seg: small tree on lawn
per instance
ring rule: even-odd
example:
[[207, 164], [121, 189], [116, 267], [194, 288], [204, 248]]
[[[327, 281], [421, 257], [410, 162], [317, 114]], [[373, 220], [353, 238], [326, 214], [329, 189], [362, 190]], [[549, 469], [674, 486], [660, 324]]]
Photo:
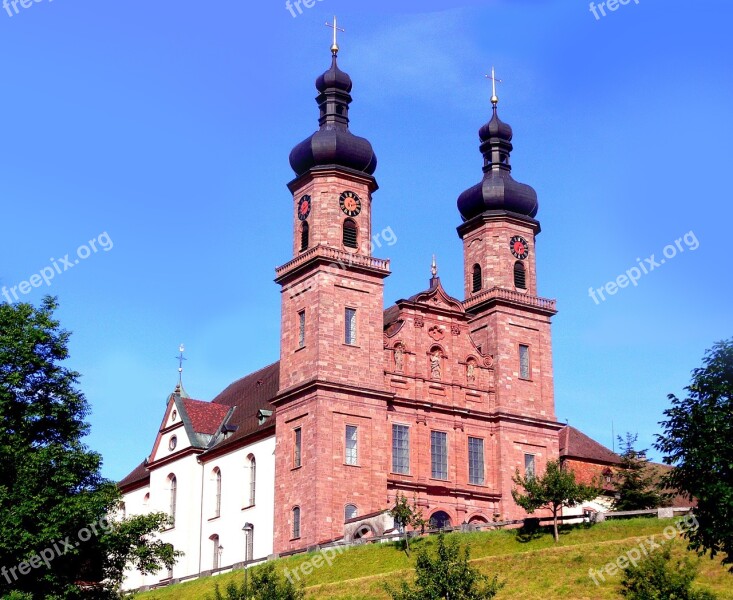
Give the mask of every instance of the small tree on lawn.
[[621, 596], [630, 600], [716, 600], [716, 596], [705, 590], [693, 590], [692, 585], [697, 573], [697, 567], [686, 558], [671, 565], [671, 555], [670, 546], [660, 551], [654, 553], [644, 560], [636, 565], [632, 565], [625, 569], [620, 592]]
[[253, 570], [251, 584], [246, 580], [239, 585], [234, 582], [229, 582], [223, 594], [218, 584], [215, 585], [214, 600], [304, 600], [305, 594], [302, 586], [298, 587], [288, 579], [281, 576], [273, 563], [268, 563]]
[[655, 475], [649, 467], [649, 460], [646, 455], [647, 450], [636, 450], [635, 445], [639, 436], [627, 433], [625, 439], [618, 435], [618, 439], [624, 450], [621, 456], [621, 463], [614, 486], [616, 489], [617, 495], [612, 508], [617, 511], [643, 510], [657, 508], [663, 504], [664, 497], [659, 488]]
[[391, 509], [390, 513], [399, 529], [403, 534], [404, 547], [407, 555], [410, 555], [408, 527], [424, 529], [427, 522], [424, 518], [421, 510], [417, 508], [417, 503], [415, 499], [412, 506], [410, 506], [404, 494], [398, 493], [395, 503], [395, 506]]
[[551, 510], [553, 515], [554, 538], [555, 542], [559, 541], [558, 520], [558, 513], [562, 507], [571, 508], [582, 502], [596, 498], [600, 492], [598, 488], [577, 483], [573, 472], [562, 468], [558, 461], [549, 461], [544, 475], [540, 478], [532, 474], [522, 477], [517, 469], [513, 482], [525, 490], [524, 495], [516, 489], [512, 490], [512, 495], [516, 503], [530, 514], [539, 509], [545, 508]]
[[404, 582], [398, 591], [387, 585], [386, 589], [393, 600], [488, 600], [495, 597], [504, 584], [498, 581], [498, 577], [489, 578], [470, 565], [470, 550], [467, 545], [462, 551], [457, 539], [447, 544], [444, 533], [439, 533], [437, 540], [437, 551], [435, 557], [431, 557], [423, 547], [417, 554], [415, 584], [411, 586]]

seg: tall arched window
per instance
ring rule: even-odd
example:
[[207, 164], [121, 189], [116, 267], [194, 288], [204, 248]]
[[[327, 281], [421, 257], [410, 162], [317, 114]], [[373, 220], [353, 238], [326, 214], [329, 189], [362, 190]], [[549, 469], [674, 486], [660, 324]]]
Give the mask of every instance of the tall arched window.
[[514, 267], [514, 284], [516, 288], [522, 289], [526, 289], [526, 272], [524, 264], [520, 261], [516, 261]]
[[356, 506], [352, 504], [349, 504], [345, 506], [344, 517], [345, 521], [348, 521], [357, 517], [358, 515], [358, 510]]
[[472, 279], [472, 290], [474, 293], [480, 291], [482, 287], [482, 272], [481, 267], [478, 263], [473, 266]]
[[168, 479], [169, 481], [169, 491], [170, 495], [169, 502], [169, 513], [171, 520], [171, 526], [175, 526], [176, 515], [177, 495], [177, 480], [175, 475], [171, 474]]
[[249, 478], [248, 501], [248, 506], [255, 506], [256, 490], [256, 463], [255, 458], [252, 454], [248, 457], [249, 461]]
[[357, 227], [355, 221], [349, 218], [344, 221], [343, 228], [343, 245], [348, 248], [357, 249], [358, 247], [358, 242]]
[[300, 251], [304, 251], [304, 250], [308, 249], [309, 243], [309, 227], [308, 223], [304, 221], [301, 226], [301, 236]]
[[221, 564], [221, 557], [223, 550], [223, 548], [220, 543], [219, 535], [215, 534], [210, 537], [212, 544], [213, 554], [212, 565], [212, 569], [215, 570], [219, 568]]
[[254, 526], [250, 523], [246, 523], [243, 529], [245, 536], [245, 561], [249, 561], [253, 560], [253, 540]]
[[222, 481], [222, 477], [220, 469], [218, 467], [213, 470], [213, 477], [215, 490], [214, 505], [214, 517], [219, 517], [221, 513], [221, 499]]
[[301, 532], [300, 534], [301, 518], [301, 511], [300, 507], [295, 506], [292, 511], [292, 516], [293, 522], [292, 535], [293, 539], [300, 538]]

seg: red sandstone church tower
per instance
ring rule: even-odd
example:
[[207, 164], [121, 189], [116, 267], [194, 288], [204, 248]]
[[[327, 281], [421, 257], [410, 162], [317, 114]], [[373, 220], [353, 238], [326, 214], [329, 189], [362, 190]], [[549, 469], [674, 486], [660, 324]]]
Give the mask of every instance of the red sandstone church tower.
[[334, 43], [331, 68], [317, 79], [320, 130], [294, 148], [289, 160], [297, 176], [288, 186], [293, 195], [293, 260], [277, 269], [277, 281], [282, 287], [280, 387], [276, 400], [275, 552], [301, 548], [343, 536], [345, 521], [355, 509], [362, 515], [386, 509], [388, 442], [384, 411], [389, 395], [384, 388], [383, 315], [383, 281], [389, 274], [389, 262], [371, 257], [371, 217], [372, 195], [378, 188], [374, 175], [377, 161], [370, 142], [348, 131], [352, 81], [337, 65], [338, 46]]

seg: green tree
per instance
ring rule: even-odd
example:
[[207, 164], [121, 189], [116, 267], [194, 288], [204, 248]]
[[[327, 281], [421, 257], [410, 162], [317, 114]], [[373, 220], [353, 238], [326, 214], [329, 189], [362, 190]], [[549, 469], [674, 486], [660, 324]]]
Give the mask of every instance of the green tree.
[[[0, 304], [0, 563], [5, 569], [0, 577], [0, 596], [23, 593], [48, 600], [89, 597], [100, 598], [111, 596], [120, 580], [124, 566], [129, 561], [151, 572], [173, 561], [173, 554], [146, 541], [164, 519], [165, 515], [103, 527], [104, 518], [116, 509], [121, 499], [116, 486], [100, 477], [101, 457], [87, 448], [82, 441], [90, 429], [85, 421], [89, 408], [85, 398], [77, 389], [79, 375], [62, 364], [69, 357], [68, 348], [69, 333], [61, 329], [53, 316], [57, 306], [55, 299], [45, 298], [39, 309], [27, 304]], [[76, 583], [101, 581], [110, 577], [101, 588], [85, 595]], [[33, 557], [45, 552], [48, 562], [32, 564]], [[88, 532], [93, 524], [97, 530], [86, 539], [79, 537], [82, 531]]]
[[693, 590], [692, 586], [697, 574], [697, 567], [686, 558], [671, 566], [671, 551], [668, 547], [660, 551], [654, 553], [636, 565], [632, 565], [624, 570], [620, 595], [631, 600], [716, 600], [716, 596], [705, 590]]
[[539, 509], [549, 509], [553, 516], [553, 532], [555, 542], [559, 541], [558, 517], [561, 507], [571, 508], [582, 502], [596, 498], [601, 491], [596, 487], [577, 483], [573, 472], [562, 468], [558, 461], [548, 461], [545, 473], [541, 478], [532, 474], [522, 477], [517, 469], [513, 482], [525, 490], [521, 494], [516, 488], [512, 490], [512, 495], [516, 503], [530, 514]]
[[289, 580], [281, 576], [277, 571], [273, 563], [267, 563], [261, 567], [253, 569], [250, 585], [246, 579], [239, 586], [234, 582], [229, 582], [223, 594], [217, 583], [215, 589], [214, 600], [302, 600], [306, 597], [302, 587], [298, 588]]
[[659, 488], [657, 478], [650, 468], [646, 450], [636, 450], [635, 445], [639, 436], [627, 433], [625, 439], [618, 435], [619, 442], [624, 449], [621, 455], [621, 465], [617, 473], [614, 483], [617, 494], [613, 504], [613, 510], [618, 511], [645, 510], [657, 508], [663, 504], [664, 498]]
[[712, 558], [722, 553], [724, 564], [733, 565], [733, 442], [733, 339], [717, 343], [705, 354], [702, 367], [693, 370], [691, 383], [686, 389], [688, 397], [681, 399], [670, 393], [672, 407], [665, 411], [666, 420], [662, 422], [663, 434], [659, 435], [655, 447], [665, 455], [664, 462], [675, 467], [665, 478], [665, 485], [680, 492], [689, 499], [697, 499], [695, 514], [699, 522], [699, 527], [686, 533], [691, 548], [702, 555], [709, 552]]
[[434, 557], [430, 556], [425, 548], [420, 549], [417, 555], [415, 581], [414, 586], [410, 586], [407, 582], [403, 582], [401, 587], [398, 591], [387, 584], [386, 589], [393, 600], [487, 600], [495, 597], [504, 584], [498, 581], [497, 575], [492, 579], [482, 574], [469, 564], [470, 550], [467, 545], [462, 551], [456, 538], [447, 544], [444, 533], [439, 533], [437, 540], [437, 551]]
[[423, 530], [427, 522], [424, 518], [421, 510], [417, 508], [417, 503], [415, 498], [411, 507], [403, 493], [398, 493], [395, 501], [395, 505], [389, 512], [403, 535], [403, 543], [406, 554], [410, 555], [408, 526], [416, 530], [419, 529]]

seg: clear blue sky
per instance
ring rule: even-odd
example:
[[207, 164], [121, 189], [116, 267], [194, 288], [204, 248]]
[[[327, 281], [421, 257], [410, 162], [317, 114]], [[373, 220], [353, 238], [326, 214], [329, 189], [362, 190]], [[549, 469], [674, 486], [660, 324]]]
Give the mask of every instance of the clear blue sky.
[[[279, 293], [273, 269], [290, 258], [291, 214], [288, 155], [292, 147], [316, 129], [315, 78], [329, 66], [329, 31], [323, 25], [336, 12], [347, 31], [341, 41], [341, 66], [355, 79], [352, 130], [371, 139], [380, 161], [374, 211], [375, 229], [391, 226], [399, 241], [376, 254], [392, 260], [393, 274], [387, 281], [386, 300], [390, 303], [427, 287], [431, 254], [437, 254], [443, 283], [452, 295], [462, 296], [462, 254], [456, 198], [482, 175], [476, 130], [490, 117], [490, 89], [483, 75], [495, 64], [501, 85], [501, 116], [515, 128], [514, 176], [538, 189], [542, 230], [537, 247], [540, 294], [558, 300], [560, 312], [553, 323], [557, 416], [610, 446], [611, 430], [639, 432], [641, 446], [650, 447], [670, 391], [679, 394], [708, 346], [731, 335], [731, 139], [733, 135], [733, 52], [730, 25], [733, 9], [727, 1], [635, 0], [596, 20], [585, 0], [478, 2], [320, 0], [294, 18], [282, 2], [241, 2], [41, 0], [11, 16], [0, 10], [1, 77], [0, 198], [2, 205], [0, 285], [14, 286], [56, 261], [63, 273], [22, 298], [37, 304], [46, 290], [60, 298], [62, 324], [73, 332], [71, 365], [83, 374], [81, 385], [92, 407], [90, 446], [104, 454], [104, 475], [120, 479], [150, 451], [167, 396], [177, 383], [177, 345], [186, 343], [185, 384], [191, 395], [208, 401], [232, 381], [279, 358]], [[620, 275], [691, 231], [699, 242], [629, 286], [597, 305], [587, 293]], [[65, 272], [57, 260], [105, 231], [112, 243]]]

